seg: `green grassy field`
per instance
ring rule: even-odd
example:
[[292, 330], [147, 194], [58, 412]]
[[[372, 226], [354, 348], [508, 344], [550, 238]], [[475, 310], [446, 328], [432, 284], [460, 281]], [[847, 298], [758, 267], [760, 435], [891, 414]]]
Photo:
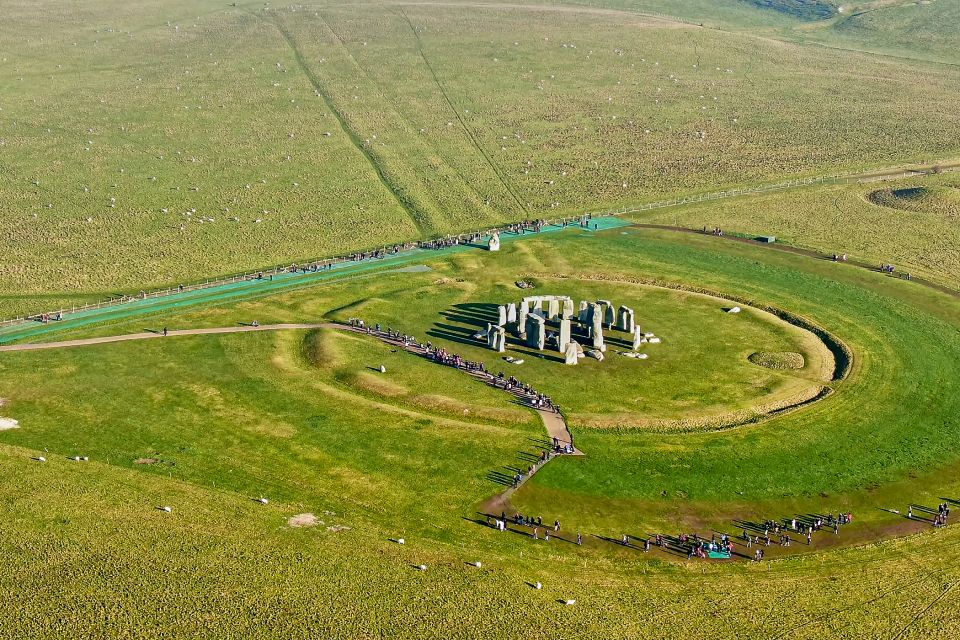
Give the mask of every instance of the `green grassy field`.
[[[960, 508], [960, 173], [956, 102], [960, 71], [956, 1], [596, 0], [523, 3], [427, 2], [222, 3], [176, 0], [155, 4], [13, 0], [0, 11], [0, 316], [39, 312], [107, 297], [533, 218], [548, 218], [800, 177], [940, 161], [945, 171], [919, 177], [800, 188], [654, 210], [581, 228], [508, 237], [499, 253], [470, 248], [412, 252], [317, 273], [275, 276], [0, 329], [3, 344], [249, 324], [344, 322], [356, 316], [424, 339], [529, 383], [559, 404], [581, 456], [560, 456], [514, 490], [506, 488], [550, 446], [543, 418], [509, 394], [369, 336], [331, 327], [167, 337], [32, 351], [0, 351], [0, 638], [794, 638], [954, 638], [960, 636], [960, 528], [930, 526], [938, 503]], [[643, 347], [646, 361], [623, 357], [627, 335], [609, 332], [606, 359], [570, 366], [513, 340], [501, 355], [473, 337], [505, 305], [531, 293], [609, 300], [635, 308], [639, 325], [663, 340]], [[643, 552], [639, 541], [660, 534], [762, 534], [765, 520], [810, 519], [845, 510], [855, 522], [769, 547], [761, 564], [740, 540], [730, 561], [690, 560], [681, 548]], [[488, 526], [501, 509], [563, 522], [549, 541]], [[662, 225], [778, 237], [773, 247], [668, 229]], [[925, 281], [888, 277], [860, 265], [888, 263]], [[804, 251], [850, 254], [846, 265]]]
[[[577, 6], [333, 4], [316, 7], [167, 3], [137, 9], [102, 0], [79, 7], [69, 3], [11, 4], [0, 32], [1, 186], [2, 312], [12, 315], [115, 294], [508, 221], [613, 206], [721, 186], [955, 155], [958, 130], [951, 114], [958, 74], [953, 66], [796, 44], [782, 39], [804, 24], [780, 13], [743, 6], [724, 9], [724, 28], [706, 28], [639, 15], [631, 9], [669, 11], [665, 3], [642, 3], [630, 8]], [[716, 3], [699, 1], [676, 8], [683, 18], [718, 10]], [[938, 2], [922, 10], [941, 15], [947, 3]]]
[[697, 229], [718, 227], [749, 235], [774, 235], [792, 245], [817, 249], [829, 253], [846, 254], [876, 264], [893, 264], [903, 271], [921, 275], [955, 288], [960, 280], [960, 247], [957, 243], [957, 226], [960, 221], [960, 177], [952, 173], [901, 180], [825, 187], [808, 190], [756, 195], [744, 198], [667, 209], [635, 216], [637, 221], [686, 226]]
[[[730, 431], [670, 435], [655, 430], [594, 428], [577, 422], [577, 404], [594, 402], [581, 380], [605, 371], [530, 359], [514, 371], [554, 396], [566, 393], [575, 436], [587, 457], [552, 461], [512, 498], [517, 509], [564, 522], [563, 539], [582, 531], [584, 546], [496, 532], [475, 522], [478, 505], [502, 488], [495, 478], [536, 455], [543, 432], [535, 417], [479, 383], [366, 338], [329, 331], [194, 337], [6, 355], [0, 362], [0, 397], [21, 428], [3, 432], [0, 462], [13, 480], [2, 496], [13, 516], [3, 543], [12, 559], [0, 573], [7, 609], [20, 614], [3, 620], [10, 637], [91, 629], [102, 635], [259, 635], [305, 629], [341, 637], [372, 635], [433, 637], [526, 636], [530, 626], [564, 635], [603, 637], [656, 634], [665, 637], [777, 636], [797, 627], [841, 637], [896, 635], [951, 636], [956, 534], [883, 511], [955, 498], [958, 335], [958, 300], [856, 268], [712, 238], [630, 229], [590, 234], [574, 231], [506, 244], [502, 253], [467, 252], [429, 260], [430, 271], [388, 274], [243, 302], [74, 330], [69, 336], [113, 334], [166, 324], [172, 327], [219, 326], [240, 322], [306, 321], [360, 315], [424, 337], [454, 304], [522, 293], [511, 282], [524, 276], [545, 292], [556, 283], [579, 292], [650, 300], [651, 324], [660, 314], [665, 342], [644, 363], [609, 360], [599, 366], [651, 365], [689, 337], [723, 340], [728, 314], [701, 314], [691, 294], [633, 284], [639, 281], [698, 287], [795, 312], [831, 331], [854, 351], [854, 368], [831, 397], [784, 417]], [[840, 535], [816, 534], [813, 555], [769, 547], [769, 563], [718, 565], [620, 547], [604, 540], [660, 532], [739, 532], [738, 522], [845, 510], [858, 516]], [[677, 384], [672, 371], [651, 368], [639, 396], [668, 397]], [[744, 336], [743, 361], [750, 351], [787, 349], [769, 328]], [[744, 375], [700, 356], [701, 374], [720, 385]], [[292, 529], [286, 520], [301, 513], [314, 513], [322, 524]], [[459, 353], [483, 355], [477, 348], [434, 335]], [[628, 386], [609, 395], [615, 404], [638, 391]], [[179, 587], [173, 598], [156, 598], [171, 582]], [[922, 531], [920, 535], [879, 543], [877, 539]], [[55, 580], [62, 588], [52, 595], [41, 587]], [[89, 464], [66, 460], [72, 455], [90, 455]], [[95, 622], [89, 598], [101, 602]], [[691, 413], [710, 404], [704, 395]]]

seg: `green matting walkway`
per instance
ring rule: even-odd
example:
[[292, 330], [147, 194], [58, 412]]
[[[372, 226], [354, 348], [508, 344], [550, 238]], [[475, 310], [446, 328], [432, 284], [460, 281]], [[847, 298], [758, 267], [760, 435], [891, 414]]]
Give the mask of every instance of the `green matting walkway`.
[[[249, 279], [219, 284], [156, 297], [139, 298], [95, 308], [63, 313], [63, 320], [46, 322], [28, 321], [0, 327], [0, 344], [10, 343], [60, 331], [88, 326], [107, 321], [127, 319], [138, 316], [256, 297], [379, 272], [387, 273], [399, 270], [418, 260], [423, 261], [462, 252], [483, 249], [477, 244], [460, 244], [440, 249], [411, 249], [380, 259], [338, 262], [328, 269], [314, 272], [281, 273], [259, 279]], [[507, 233], [501, 234], [501, 243], [507, 243], [571, 229], [586, 231], [611, 229], [628, 226], [632, 223], [617, 217], [608, 216], [595, 218], [590, 223], [591, 229], [550, 225], [538, 233], [515, 234]]]

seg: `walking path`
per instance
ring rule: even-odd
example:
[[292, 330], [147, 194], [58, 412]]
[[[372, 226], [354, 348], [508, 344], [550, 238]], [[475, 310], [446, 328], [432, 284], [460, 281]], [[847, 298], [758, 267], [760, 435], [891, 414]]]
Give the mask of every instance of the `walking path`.
[[[256, 326], [245, 325], [237, 326], [168, 330], [166, 337], [162, 331], [146, 332], [44, 343], [7, 345], [0, 346], [1, 352], [14, 352], [69, 348], [141, 340], [170, 339], [182, 336], [215, 335], [288, 330], [331, 329], [373, 337], [393, 347], [401, 348], [410, 353], [433, 361], [432, 352], [417, 342], [382, 331], [334, 322], [284, 323]], [[457, 367], [457, 369], [484, 383], [511, 394], [518, 403], [533, 409], [539, 414], [551, 441], [543, 443], [543, 457], [525, 472], [519, 471], [517, 476], [509, 478], [503, 472], [493, 472], [494, 480], [508, 486], [488, 499], [479, 507], [480, 513], [489, 519], [499, 513], [513, 511], [510, 498], [535, 474], [558, 455], [584, 455], [575, 448], [573, 454], [556, 454], [549, 451], [554, 438], [562, 445], [572, 442], [572, 436], [562, 414], [554, 410], [533, 406], [528, 395], [518, 388], [506, 389], [499, 384], [500, 380], [490, 373]], [[765, 544], [761, 535], [766, 525], [742, 521], [734, 521], [738, 528], [749, 532], [754, 541], [748, 544], [731, 532], [732, 556], [750, 560], [753, 547], [768, 550], [781, 548], [780, 544]], [[662, 555], [690, 558], [701, 541], [705, 542], [707, 538], [693, 538], [693, 543], [670, 535], [662, 535], [663, 544], [658, 550]], [[529, 535], [532, 526], [536, 526], [555, 538], [578, 544], [573, 537], [565, 537], [551, 530], [550, 525], [524, 525], [507, 518], [507, 530]], [[591, 533], [591, 537], [635, 550], [649, 549], [640, 538], [629, 539], [625, 542]], [[818, 546], [836, 547], [834, 535], [818, 536]], [[810, 549], [810, 545], [803, 545], [801, 536], [796, 539], [798, 549]], [[913, 514], [913, 521], [933, 522]], [[924, 511], [924, 507], [913, 505], [916, 510]], [[799, 536], [793, 529], [784, 532]], [[477, 524], [485, 524], [479, 518]]]
[[[258, 279], [252, 274], [230, 277], [223, 280], [190, 286], [182, 290], [172, 289], [147, 293], [140, 296], [109, 300], [79, 308], [52, 310], [46, 313], [51, 316], [62, 314], [63, 321], [42, 324], [25, 318], [0, 321], [0, 344], [25, 339], [66, 328], [72, 328], [149, 313], [177, 310], [200, 304], [213, 304], [269, 294], [301, 287], [314, 286], [324, 281], [364, 275], [373, 272], [402, 271], [404, 265], [428, 255], [455, 253], [478, 248], [476, 244], [462, 238], [476, 234], [460, 234], [458, 242], [440, 246], [427, 241], [374, 257], [364, 254], [311, 261], [324, 267], [317, 270], [294, 271], [277, 269], [263, 271]], [[767, 191], [808, 187], [839, 182], [849, 183], [900, 178], [960, 169], [960, 159], [947, 159], [940, 162], [908, 165], [838, 175], [792, 179], [781, 183], [729, 189], [724, 191], [697, 194], [613, 210], [591, 212], [588, 227], [572, 226], [582, 231], [604, 230], [632, 225], [622, 217], [630, 214], [715, 200], [749, 196]], [[549, 222], [537, 231], [526, 229], [522, 232], [499, 229], [502, 243], [567, 229], [575, 217]], [[915, 282], [956, 296], [960, 293], [945, 286], [914, 277]], [[635, 225], [697, 234], [699, 230], [663, 225]], [[778, 249], [819, 256], [816, 252], [782, 246]], [[483, 239], [493, 231], [478, 232]], [[875, 271], [873, 265], [859, 264]]]
[[279, 324], [256, 326], [244, 325], [229, 327], [201, 328], [177, 330], [168, 330], [166, 337], [162, 331], [145, 332], [43, 343], [26, 343], [10, 345], [0, 345], [0, 352], [13, 352], [65, 348], [130, 341], [179, 336], [238, 333], [264, 331], [328, 328], [342, 328], [342, 325], [330, 323], [308, 323], [304, 324]]
[[[161, 331], [154, 331], [43, 343], [26, 343], [10, 345], [0, 345], [0, 352], [15, 352], [69, 348], [131, 341], [161, 339], [182, 336], [211, 335], [286, 330], [332, 329], [372, 336], [392, 346], [398, 347], [418, 356], [429, 358], [430, 354], [423, 346], [396, 338], [386, 333], [333, 322], [319, 323], [286, 323], [254, 326], [248, 325], [221, 327], [168, 330], [166, 335]], [[489, 373], [463, 370], [475, 379], [509, 393], [516, 398], [518, 402], [536, 411], [540, 417], [552, 442], [554, 438], [562, 445], [573, 444], [573, 439], [563, 416], [559, 412], [534, 406], [526, 395], [519, 389], [506, 390], [496, 384], [497, 378]], [[574, 449], [576, 455], [583, 454]]]
[[[562, 414], [555, 410], [534, 406], [527, 395], [517, 388], [507, 389], [498, 385], [498, 377], [488, 372], [459, 369], [479, 381], [511, 394], [521, 404], [535, 410], [541, 418], [551, 440], [556, 439], [561, 446], [569, 444], [573, 447], [573, 437]], [[431, 355], [427, 349], [418, 343], [413, 343], [391, 336], [385, 332], [338, 324], [329, 324], [325, 326], [373, 336], [386, 343], [403, 349], [410, 353], [429, 359]], [[569, 455], [584, 455], [574, 447], [574, 453]]]

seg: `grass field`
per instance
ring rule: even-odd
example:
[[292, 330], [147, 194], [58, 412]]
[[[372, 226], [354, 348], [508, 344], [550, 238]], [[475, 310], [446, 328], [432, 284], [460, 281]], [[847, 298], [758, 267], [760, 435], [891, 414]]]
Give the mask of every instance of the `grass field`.
[[701, 228], [719, 227], [749, 235], [773, 235], [793, 245], [818, 249], [829, 253], [846, 254], [877, 264], [893, 264], [901, 270], [930, 278], [955, 288], [960, 280], [960, 247], [957, 242], [957, 226], [960, 221], [960, 178], [955, 173], [911, 179], [836, 186], [782, 193], [774, 193], [703, 205], [692, 205], [636, 216], [635, 220]]
[[[463, 245], [439, 251], [417, 249], [304, 274], [287, 273], [124, 303], [51, 321], [0, 326], [0, 556], [0, 638], [794, 638], [955, 638], [960, 636], [960, 527], [931, 527], [939, 503], [960, 510], [960, 213], [957, 1], [644, 0], [260, 3], [11, 1], [0, 10], [0, 317], [44, 311], [122, 294], [536, 218], [551, 218], [793, 178], [938, 162], [943, 170], [907, 179], [858, 173], [845, 184], [811, 186], [595, 219], [596, 225], [505, 237], [499, 253]], [[635, 308], [638, 325], [663, 339], [627, 359], [627, 335], [609, 331], [606, 359], [572, 366], [513, 340], [501, 355], [473, 336], [496, 319], [496, 307], [533, 293], [608, 300]], [[372, 336], [333, 327], [355, 317], [418, 337], [529, 383], [562, 407], [562, 418], [537, 412], [507, 393]], [[766, 547], [763, 563], [740, 538], [729, 561], [690, 559], [681, 546], [644, 552], [641, 541], [657, 535], [763, 535], [766, 521], [806, 520], [852, 511], [854, 522]], [[556, 428], [568, 428], [581, 455], [557, 457], [514, 488], [514, 475], [533, 469]], [[519, 524], [502, 533], [488, 525], [503, 510], [563, 523], [548, 541]], [[120, 336], [139, 339], [16, 352], [17, 343]], [[169, 329], [236, 328], [254, 321], [302, 328], [162, 336]], [[888, 263], [919, 278], [912, 281], [863, 267]], [[773, 246], [736, 240], [775, 234]], [[723, 227], [728, 239], [687, 231]]]
[[[780, 38], [807, 23], [747, 5], [723, 10], [726, 27], [711, 29], [619, 11], [617, 7], [333, 4], [316, 7], [167, 3], [136, 9], [104, 0], [78, 7], [71, 3], [11, 4], [0, 32], [0, 128], [3, 214], [0, 218], [4, 314], [32, 312], [78, 300], [163, 285], [513, 220], [620, 205], [713, 187], [955, 155], [958, 130], [951, 114], [958, 74], [953, 66], [796, 44]], [[699, 1], [677, 8], [686, 19], [716, 9], [716, 3]], [[642, 3], [637, 9], [670, 12], [665, 3]], [[950, 11], [939, 1], [923, 11]]]
[[[14, 481], [3, 494], [13, 517], [3, 543], [13, 559], [0, 574], [8, 607], [22, 615], [3, 620], [12, 638], [85, 627], [103, 635], [262, 634], [254, 619], [281, 635], [298, 627], [341, 637], [373, 634], [428, 637], [525, 636], [530, 625], [573, 636], [616, 637], [654, 633], [667, 637], [777, 636], [797, 627], [841, 637], [897, 634], [949, 637], [953, 632], [954, 529], [875, 544], [876, 539], [930, 528], [879, 509], [960, 497], [956, 480], [957, 299], [852, 267], [715, 239], [630, 229], [590, 234], [573, 231], [507, 244], [501, 254], [467, 252], [429, 260], [430, 271], [389, 274], [244, 302], [74, 331], [73, 336], [141, 330], [145, 326], [221, 326], [237, 322], [307, 321], [360, 314], [424, 336], [453, 304], [521, 293], [510, 283], [525, 276], [545, 292], [555, 281], [579, 292], [649, 298], [651, 319], [663, 315], [664, 357], [689, 334], [721, 338], [728, 314], [701, 315], [691, 295], [633, 284], [630, 280], [692, 286], [790, 310], [832, 331], [854, 351], [854, 368], [829, 399], [774, 420], [729, 431], [671, 435], [647, 429], [598, 429], [578, 422], [575, 404], [591, 402], [578, 377], [604, 373], [530, 359], [515, 372], [553, 395], [571, 394], [568, 409], [583, 458], [552, 461], [512, 498], [517, 509], [564, 522], [563, 538], [581, 530], [585, 546], [498, 533], [473, 522], [478, 504], [500, 489], [490, 472], [526, 463], [544, 432], [533, 416], [480, 384], [366, 338], [329, 331], [196, 337], [5, 355], [0, 364], [0, 395], [22, 427], [4, 432], [2, 463]], [[692, 563], [610, 544], [623, 533], [739, 531], [736, 522], [844, 509], [858, 515], [839, 535], [817, 533], [813, 555], [770, 548], [771, 561], [760, 565]], [[669, 397], [673, 374], [651, 369], [641, 395]], [[761, 333], [743, 351], [798, 349]], [[719, 384], [743, 375], [739, 369], [701, 367]], [[323, 525], [290, 529], [289, 516], [313, 512]], [[459, 352], [483, 355], [478, 349], [434, 335]], [[96, 623], [82, 597], [102, 600]], [[174, 598], [156, 598], [171, 580], [180, 587]], [[38, 588], [54, 579], [64, 586], [56, 596]], [[71, 613], [53, 618], [43, 614], [60, 605]], [[89, 464], [66, 460], [71, 455], [90, 455]], [[572, 609], [555, 600], [577, 598]]]

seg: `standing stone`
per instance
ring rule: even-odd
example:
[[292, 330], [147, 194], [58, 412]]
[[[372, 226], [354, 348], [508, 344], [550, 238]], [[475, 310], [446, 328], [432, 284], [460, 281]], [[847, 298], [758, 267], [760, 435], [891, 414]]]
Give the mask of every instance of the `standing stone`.
[[592, 319], [592, 333], [593, 347], [596, 349], [603, 349], [603, 333], [602, 328], [603, 316], [601, 304], [595, 303], [590, 306], [590, 315]]
[[543, 350], [545, 343], [545, 322], [543, 318], [537, 315], [532, 314], [528, 317], [526, 329], [528, 346], [539, 350]]
[[620, 306], [618, 310], [617, 319], [617, 329], [624, 332], [632, 334], [635, 326], [634, 316], [634, 312], [631, 308], [624, 306]]
[[560, 320], [558, 340], [558, 349], [561, 353], [565, 352], [571, 340], [571, 319], [568, 317], [562, 317]]
[[494, 232], [491, 236], [488, 242], [488, 251], [500, 251], [500, 240], [499, 233]]
[[633, 334], [633, 343], [632, 347], [635, 352], [641, 345], [644, 338], [644, 334], [639, 326], [635, 326]]
[[494, 338], [495, 345], [494, 348], [497, 352], [501, 353], [505, 352], [506, 348], [506, 332], [504, 326], [499, 326], [494, 329], [495, 340]]
[[507, 310], [505, 306], [501, 305], [498, 308], [498, 320], [497, 325], [502, 326], [506, 324], [507, 320]]
[[570, 341], [566, 346], [564, 351], [565, 357], [565, 365], [576, 365], [578, 361], [578, 344], [574, 341]]
[[588, 302], [582, 300], [579, 305], [578, 320], [582, 323], [589, 325], [591, 322], [589, 316], [589, 309]]
[[506, 319], [508, 323], [513, 323], [517, 322], [517, 305], [514, 303], [510, 303], [507, 307], [507, 317]]
[[528, 298], [523, 298], [520, 305], [520, 308], [517, 320], [518, 326], [518, 333], [523, 334], [526, 330], [526, 324], [529, 313], [529, 302]]
[[548, 305], [547, 310], [547, 318], [551, 320], [556, 319], [560, 312], [560, 303], [559, 299], [555, 297], [552, 297], [547, 300]]
[[562, 298], [562, 316], [565, 318], [572, 318], [574, 314], [573, 300], [566, 296]]
[[608, 301], [604, 309], [604, 324], [609, 328], [613, 328], [616, 323], [616, 310], [612, 303]]
[[486, 331], [487, 343], [488, 347], [492, 349], [496, 349], [495, 341], [495, 337], [496, 333], [494, 327], [488, 322]]

